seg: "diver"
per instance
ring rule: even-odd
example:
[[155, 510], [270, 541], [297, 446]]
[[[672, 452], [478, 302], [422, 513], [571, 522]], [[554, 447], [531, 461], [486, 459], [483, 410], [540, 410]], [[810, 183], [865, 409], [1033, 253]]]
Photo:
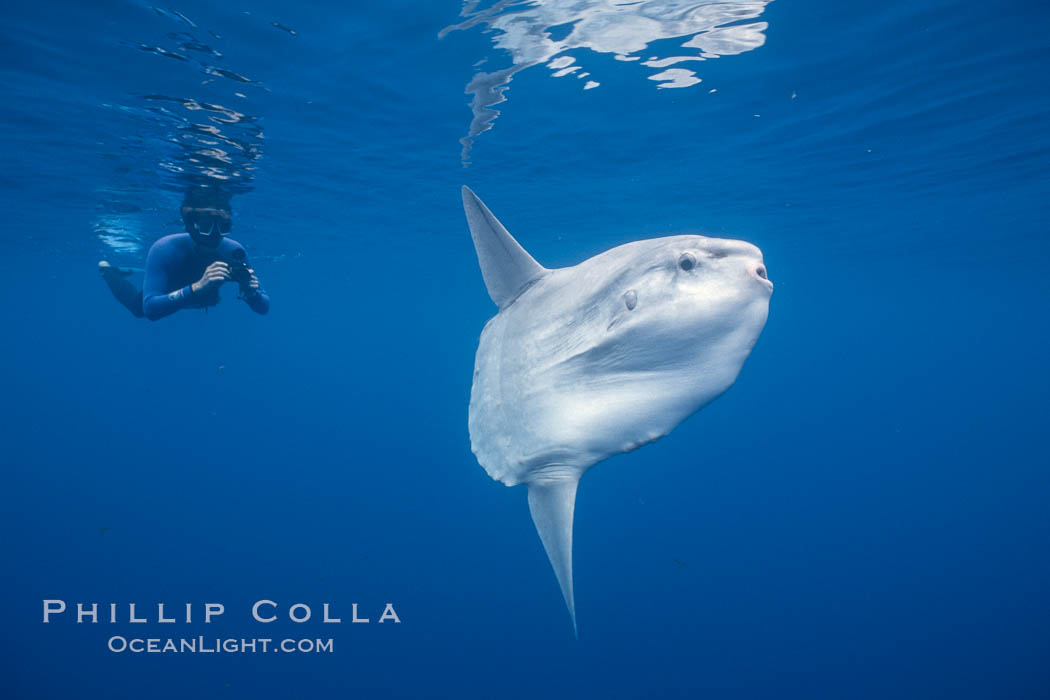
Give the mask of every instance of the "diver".
[[267, 314], [270, 304], [268, 296], [262, 289], [253, 269], [249, 267], [245, 250], [242, 245], [227, 236], [233, 228], [229, 196], [214, 187], [196, 186], [187, 191], [180, 211], [186, 232], [166, 236], [155, 242], [149, 250], [141, 292], [127, 277], [133, 273], [100, 260], [98, 269], [113, 295], [136, 317], [158, 320], [185, 308], [207, 308], [219, 302], [219, 289], [227, 281], [237, 282], [240, 288], [240, 296], [255, 313]]

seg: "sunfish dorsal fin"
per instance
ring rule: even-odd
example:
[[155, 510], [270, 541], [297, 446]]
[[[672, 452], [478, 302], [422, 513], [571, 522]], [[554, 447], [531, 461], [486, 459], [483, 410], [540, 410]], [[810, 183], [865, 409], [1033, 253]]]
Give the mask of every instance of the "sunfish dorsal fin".
[[578, 638], [574, 604], [572, 565], [572, 536], [575, 500], [578, 484], [578, 476], [560, 480], [537, 480], [528, 483], [528, 501], [532, 517], [558, 581], [573, 624], [574, 633]]
[[528, 285], [547, 271], [528, 254], [476, 195], [465, 185], [462, 189], [464, 209], [485, 283], [490, 297], [501, 309], [510, 304], [521, 292]]

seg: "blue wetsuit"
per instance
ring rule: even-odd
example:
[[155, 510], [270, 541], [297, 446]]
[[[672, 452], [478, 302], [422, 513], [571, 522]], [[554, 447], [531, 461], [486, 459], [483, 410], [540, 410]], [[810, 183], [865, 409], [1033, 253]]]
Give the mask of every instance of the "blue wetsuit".
[[[200, 279], [208, 266], [217, 261], [230, 262], [234, 260], [234, 251], [244, 252], [244, 248], [234, 240], [225, 237], [215, 249], [200, 246], [186, 233], [168, 235], [154, 243], [148, 254], [142, 292], [142, 309], [145, 316], [152, 320], [157, 320], [185, 308], [203, 308], [218, 303], [217, 289], [195, 295], [190, 286]], [[256, 294], [245, 297], [246, 303], [259, 314], [267, 314], [270, 302], [267, 294], [260, 289]]]

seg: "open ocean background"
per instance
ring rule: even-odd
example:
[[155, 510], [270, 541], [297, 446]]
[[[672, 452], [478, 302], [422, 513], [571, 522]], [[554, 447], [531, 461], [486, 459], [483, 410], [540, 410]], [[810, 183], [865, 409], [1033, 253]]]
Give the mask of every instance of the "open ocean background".
[[[436, 2], [111, 2], [8, 2], [0, 12], [0, 136], [2, 436], [0, 698], [97, 698], [1050, 698], [1050, 82], [1050, 8], [1043, 2], [694, 2], [491, 4]], [[579, 490], [574, 537], [578, 641], [525, 503], [525, 491], [491, 482], [469, 451], [467, 409], [477, 337], [495, 308], [486, 295], [461, 207], [459, 185], [468, 184], [543, 265], [568, 266], [627, 240], [689, 232], [744, 239], [761, 246], [775, 287], [768, 324], [734, 388], [659, 442], [594, 468]], [[112, 299], [95, 268], [99, 259], [139, 268], [153, 239], [182, 229], [176, 212], [186, 183], [206, 179], [235, 191], [233, 237], [244, 244], [273, 303], [269, 317], [256, 316], [231, 296], [209, 313], [188, 310], [156, 323], [134, 319]], [[109, 636], [334, 637], [334, 654], [153, 655], [107, 652]], [[74, 625], [70, 615], [41, 625], [42, 599], [141, 605], [224, 602], [227, 614], [213, 625]], [[250, 622], [249, 606], [258, 599], [332, 606], [343, 625]], [[394, 602], [403, 624], [374, 624], [385, 602]], [[348, 624], [354, 601], [373, 624]]]

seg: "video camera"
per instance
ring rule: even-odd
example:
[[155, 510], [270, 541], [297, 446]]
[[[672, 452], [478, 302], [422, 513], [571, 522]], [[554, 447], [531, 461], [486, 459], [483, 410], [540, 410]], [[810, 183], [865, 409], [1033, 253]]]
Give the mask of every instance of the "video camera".
[[249, 287], [254, 270], [248, 266], [245, 251], [239, 248], [232, 252], [231, 260], [227, 262], [230, 269], [230, 280], [239, 283], [241, 294], [245, 296], [251, 295], [251, 291]]
[[248, 265], [245, 252], [241, 249], [235, 249], [232, 254], [232, 258], [228, 263], [230, 270], [230, 279], [238, 283], [244, 291], [250, 282], [253, 271]]

